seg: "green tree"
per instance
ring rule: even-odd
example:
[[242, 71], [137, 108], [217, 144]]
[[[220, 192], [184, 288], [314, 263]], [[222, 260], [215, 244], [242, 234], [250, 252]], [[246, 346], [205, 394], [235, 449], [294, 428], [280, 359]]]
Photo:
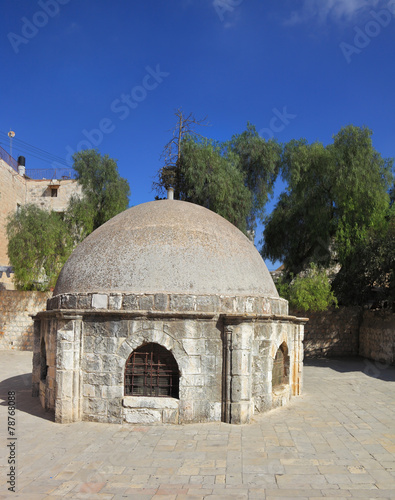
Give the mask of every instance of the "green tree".
[[331, 289], [331, 285], [325, 270], [318, 268], [315, 264], [311, 264], [308, 270], [294, 278], [291, 275], [291, 282], [284, 277], [279, 278], [276, 285], [280, 295], [288, 300], [290, 307], [304, 311], [322, 311], [327, 309], [331, 306], [337, 307], [337, 300], [334, 293]]
[[319, 142], [308, 144], [306, 140], [291, 141], [284, 146], [281, 170], [283, 178], [288, 184], [287, 191], [281, 194], [275, 209], [266, 219], [266, 226], [263, 234], [264, 242], [261, 252], [264, 258], [283, 261], [287, 271], [297, 274], [312, 262], [325, 266], [329, 265], [333, 257], [344, 265], [352, 253], [352, 249], [364, 240], [369, 230], [381, 219], [388, 208], [389, 201], [388, 190], [392, 180], [392, 160], [382, 158], [373, 147], [371, 139], [372, 132], [365, 127], [359, 128], [351, 125], [341, 129], [334, 138], [333, 143], [325, 147]]
[[154, 183], [154, 187], [160, 195], [171, 185], [175, 191], [175, 198], [188, 201], [205, 206], [225, 217], [246, 233], [255, 229], [257, 219], [262, 220], [266, 203], [273, 190], [273, 186], [278, 173], [281, 157], [281, 146], [272, 140], [268, 141], [260, 137], [254, 126], [248, 123], [247, 128], [242, 134], [234, 135], [230, 141], [221, 143], [203, 137], [195, 133], [195, 125], [204, 125], [205, 120], [197, 121], [192, 114], [186, 115], [177, 109], [177, 124], [173, 132], [173, 137], [165, 147], [163, 154], [165, 165], [158, 171], [158, 182]]
[[337, 297], [342, 304], [349, 305], [365, 304], [370, 301], [378, 302], [383, 301], [395, 302], [395, 209], [393, 205], [387, 216], [383, 218], [381, 222], [369, 230], [365, 238], [356, 245], [348, 256], [345, 263], [333, 281], [333, 287]]
[[76, 242], [80, 241], [94, 230], [113, 217], [127, 208], [129, 203], [130, 188], [127, 180], [119, 176], [118, 168], [116, 162], [107, 155], [103, 156], [96, 150], [91, 149], [75, 153], [73, 157], [74, 163], [73, 167], [76, 172], [76, 179], [82, 187], [82, 197], [75, 196], [71, 198], [65, 218]]
[[75, 246], [94, 230], [108, 220], [127, 208], [130, 191], [128, 182], [119, 176], [116, 162], [107, 156], [102, 156], [95, 150], [86, 150], [74, 154], [74, 168], [77, 174], [76, 178], [82, 187], [82, 196], [73, 196], [64, 215], [53, 212], [44, 211], [33, 205], [23, 207], [10, 217], [7, 228], [9, 242], [8, 249], [9, 258], [14, 269], [15, 283], [18, 288], [24, 290], [47, 290], [55, 285], [59, 272]]
[[185, 184], [183, 181], [180, 167], [183, 142], [189, 137], [202, 138], [202, 136], [196, 132], [196, 126], [208, 126], [206, 117], [200, 120], [195, 118], [194, 113], [186, 113], [179, 107], [174, 113], [176, 120], [176, 124], [172, 131], [172, 137], [165, 146], [161, 156], [164, 163], [163, 167], [157, 173], [158, 181], [153, 183], [154, 189], [161, 195], [166, 194], [167, 189], [171, 186], [174, 190], [174, 195], [176, 199], [181, 199], [183, 191], [185, 191]]
[[198, 141], [192, 138], [186, 138], [183, 143], [179, 166], [179, 179], [183, 179], [179, 186], [179, 198], [194, 203], [201, 205], [217, 213], [227, 219], [245, 233], [247, 233], [246, 221], [251, 210], [252, 200], [250, 191], [244, 186], [242, 173], [238, 167], [239, 159], [233, 152], [222, 154], [219, 146], [208, 140]]
[[49, 212], [41, 209], [34, 205], [25, 205], [9, 217], [7, 226], [8, 246], [8, 253], [11, 264], [14, 269], [14, 278], [17, 288], [23, 290], [48, 290], [55, 285], [59, 272], [69, 256], [73, 248], [73, 242], [67, 226], [60, 215], [54, 211]]
[[256, 130], [255, 126], [248, 122], [246, 130], [240, 134], [234, 135], [230, 141], [224, 144], [226, 150], [230, 151], [237, 156], [239, 160], [238, 164], [239, 168], [243, 174], [243, 182], [246, 188], [251, 192], [252, 198], [252, 206], [248, 217], [247, 224], [249, 230], [255, 230], [257, 219], [263, 221], [265, 211], [265, 207], [269, 198], [273, 193], [274, 184], [278, 175], [281, 162], [282, 146], [272, 139], [268, 141], [261, 137]]

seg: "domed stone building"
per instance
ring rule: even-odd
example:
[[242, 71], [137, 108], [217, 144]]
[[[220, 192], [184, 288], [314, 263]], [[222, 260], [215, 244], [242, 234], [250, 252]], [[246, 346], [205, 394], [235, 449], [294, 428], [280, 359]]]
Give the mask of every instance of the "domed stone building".
[[263, 260], [251, 242], [233, 225], [218, 215], [200, 206], [180, 201], [162, 200], [142, 204], [119, 214], [88, 236], [74, 251], [60, 273], [53, 296], [48, 302], [47, 310], [35, 316], [35, 342], [33, 362], [33, 395], [39, 396], [44, 408], [55, 411], [55, 421], [64, 423], [82, 420], [121, 423], [178, 423], [220, 421], [239, 424], [248, 423], [255, 412], [261, 412], [286, 403], [291, 396], [300, 394], [302, 386], [303, 326], [305, 321], [288, 315], [288, 302], [280, 298]]

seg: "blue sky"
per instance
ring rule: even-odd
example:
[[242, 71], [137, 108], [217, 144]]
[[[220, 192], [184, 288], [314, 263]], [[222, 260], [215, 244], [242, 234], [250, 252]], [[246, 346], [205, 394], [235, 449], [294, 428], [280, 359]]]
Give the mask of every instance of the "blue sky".
[[[152, 183], [161, 164], [160, 155], [174, 124], [174, 110], [179, 107], [200, 117], [207, 116], [211, 126], [200, 131], [213, 139], [224, 140], [244, 130], [248, 121], [254, 124], [264, 138], [273, 136], [281, 142], [303, 137], [310, 141], [319, 140], [326, 144], [345, 124], [366, 125], [373, 130], [374, 147], [385, 157], [395, 157], [394, 133], [395, 127], [394, 57], [395, 37], [395, 0], [170, 0], [164, 1], [88, 0], [16, 0], [2, 4], [2, 33], [0, 39], [2, 74], [0, 81], [1, 110], [0, 115], [0, 144], [8, 150], [10, 145], [3, 135], [12, 129], [17, 138], [68, 161], [72, 151], [91, 146], [118, 160], [119, 173], [128, 179], [131, 187], [131, 206], [154, 199]], [[27, 168], [49, 168], [51, 163], [33, 157], [14, 143], [13, 156], [25, 153]]]

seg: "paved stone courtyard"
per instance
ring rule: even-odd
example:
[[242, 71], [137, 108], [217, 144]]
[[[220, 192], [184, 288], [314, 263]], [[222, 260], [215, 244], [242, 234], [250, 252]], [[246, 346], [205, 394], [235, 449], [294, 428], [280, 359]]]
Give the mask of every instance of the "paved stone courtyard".
[[[304, 370], [304, 395], [293, 399], [290, 405], [256, 417], [251, 425], [238, 426], [214, 423], [177, 426], [161, 425], [148, 427], [81, 422], [68, 425], [54, 424], [52, 415], [43, 411], [37, 398], [31, 398], [31, 353], [0, 351], [0, 404], [1, 438], [0, 461], [0, 498], [51, 499], [78, 498], [115, 500], [127, 498], [142, 500], [255, 499], [378, 498], [395, 499], [395, 368], [360, 359], [325, 360], [309, 361]], [[17, 392], [16, 452], [17, 478], [16, 493], [7, 492], [8, 455], [7, 440], [7, 393], [13, 389]]]

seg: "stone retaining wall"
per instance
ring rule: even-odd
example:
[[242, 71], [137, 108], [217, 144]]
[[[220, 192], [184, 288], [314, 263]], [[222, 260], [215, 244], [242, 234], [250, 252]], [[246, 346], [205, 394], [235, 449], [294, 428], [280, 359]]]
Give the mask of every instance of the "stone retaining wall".
[[0, 349], [12, 349], [33, 351], [33, 321], [30, 315], [45, 310], [47, 299], [52, 295], [51, 292], [27, 292], [11, 290], [0, 290]]
[[360, 330], [360, 347], [359, 354], [364, 357], [378, 361], [385, 364], [395, 364], [395, 314], [387, 311], [364, 311], [363, 315], [363, 319]]
[[322, 312], [309, 312], [291, 311], [292, 315], [309, 317], [309, 319], [304, 328], [304, 358], [347, 356], [354, 356], [359, 354], [359, 332], [362, 316], [360, 307], [341, 307], [337, 309], [332, 309]]

